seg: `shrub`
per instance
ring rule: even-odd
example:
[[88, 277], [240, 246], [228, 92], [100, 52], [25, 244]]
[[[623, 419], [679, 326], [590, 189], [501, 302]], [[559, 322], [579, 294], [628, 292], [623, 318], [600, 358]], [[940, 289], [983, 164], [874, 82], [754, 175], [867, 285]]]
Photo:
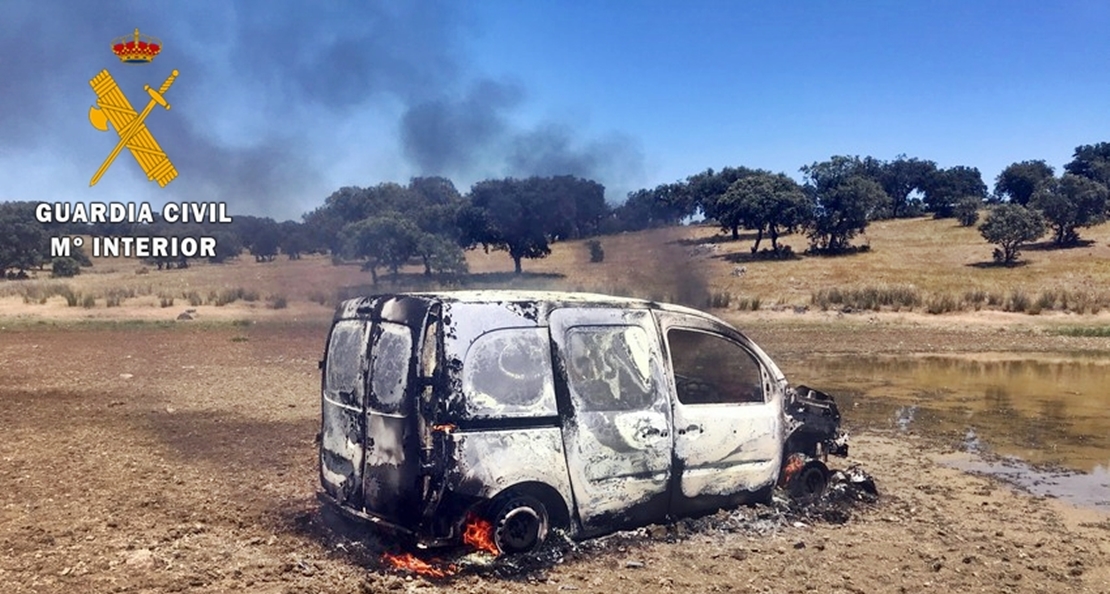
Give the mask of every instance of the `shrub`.
[[761, 305], [761, 301], [759, 297], [755, 297], [747, 298], [746, 297], [738, 299], [737, 308], [742, 311], [756, 311], [760, 309]]
[[80, 274], [80, 265], [77, 260], [69, 257], [59, 257], [53, 259], [52, 266], [52, 276], [59, 278], [72, 277]]
[[920, 291], [912, 286], [879, 286], [856, 289], [840, 289], [835, 287], [828, 289], [821, 289], [811, 295], [811, 304], [816, 305], [826, 310], [833, 306], [865, 310], [871, 310], [880, 311], [884, 306], [897, 310], [904, 308], [911, 309], [920, 305], [922, 301]]
[[975, 310], [979, 310], [982, 306], [982, 305], [988, 301], [988, 295], [983, 289], [973, 289], [964, 293], [964, 302], [972, 306]]
[[[244, 289], [240, 288], [234, 289], [226, 289], [220, 292], [214, 300], [214, 304], [217, 306], [223, 306], [234, 302], [235, 301], [243, 298], [245, 293]], [[257, 295], [254, 296], [255, 300], [257, 299]]]
[[999, 246], [992, 253], [994, 261], [1008, 265], [1014, 263], [1020, 254], [1019, 249], [1020, 245], [1035, 240], [1044, 235], [1046, 228], [1044, 218], [1038, 211], [1015, 204], [1007, 203], [994, 207], [988, 215], [986, 220], [980, 227], [980, 233], [988, 242]]
[[105, 296], [105, 303], [106, 307], [118, 307], [122, 304], [123, 300], [134, 295], [134, 291], [126, 289], [110, 289]]
[[1110, 326], [1096, 326], [1094, 327], [1070, 327], [1060, 328], [1056, 333], [1066, 336], [1091, 337], [1110, 337]]
[[323, 292], [317, 291], [310, 294], [309, 299], [312, 302], [317, 303], [321, 305], [327, 305], [327, 296]]
[[95, 297], [92, 295], [85, 295], [82, 301], [82, 306], [87, 309], [95, 307], [96, 301]]
[[203, 304], [203, 300], [199, 294], [195, 291], [189, 291], [185, 293], [184, 292], [183, 297], [188, 301], [189, 305], [195, 307]]
[[170, 307], [174, 305], [174, 296], [166, 294], [159, 295], [160, 302], [160, 306], [163, 308]]
[[1018, 288], [1012, 291], [1010, 296], [1004, 307], [1005, 311], [1012, 312], [1024, 312], [1030, 308], [1031, 302], [1027, 294]]
[[1057, 300], [1057, 296], [1054, 291], [1048, 290], [1050, 291], [1044, 291], [1040, 293], [1035, 303], [1038, 310], [1051, 310], [1055, 308]]
[[954, 208], [954, 214], [961, 226], [969, 227], [972, 226], [978, 221], [978, 210], [982, 204], [982, 200], [974, 196], [966, 196], [958, 201]]
[[62, 289], [61, 295], [66, 299], [67, 306], [72, 307], [76, 306], [78, 303], [80, 295], [74, 292], [67, 286]]
[[708, 306], [711, 308], [727, 308], [731, 302], [731, 294], [726, 291], [719, 291], [711, 294], [708, 300]]
[[960, 303], [952, 296], [947, 293], [931, 297], [926, 307], [927, 314], [941, 314], [956, 311], [960, 309]]
[[591, 263], [601, 263], [604, 259], [604, 250], [600, 241], [595, 239], [591, 239], [586, 242], [586, 245], [589, 251]]
[[273, 309], [282, 309], [286, 308], [288, 304], [287, 299], [284, 295], [275, 295], [270, 297], [269, 302], [269, 307]]

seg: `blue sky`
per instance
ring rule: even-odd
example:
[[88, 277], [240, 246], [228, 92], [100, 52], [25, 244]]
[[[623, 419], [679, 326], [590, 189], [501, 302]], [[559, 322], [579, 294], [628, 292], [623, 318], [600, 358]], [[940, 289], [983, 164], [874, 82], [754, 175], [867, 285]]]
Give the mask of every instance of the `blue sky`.
[[[798, 167], [839, 153], [891, 159], [901, 153], [950, 165], [978, 166], [989, 186], [1007, 163], [1042, 158], [1059, 170], [1078, 145], [1110, 140], [1110, 2], [826, 2], [660, 1], [304, 2], [127, 2], [74, 4], [50, 0], [9, 4], [0, 27], [0, 91], [0, 200], [227, 200], [232, 212], [294, 219], [343, 185], [366, 186], [423, 174], [446, 174], [463, 190], [489, 176], [569, 173], [593, 177], [606, 185], [610, 201], [621, 201], [627, 191], [682, 179], [705, 168], [742, 165], [798, 175]], [[142, 84], [157, 86], [173, 67], [183, 73], [167, 95], [173, 109], [151, 113], [149, 126], [181, 174], [164, 190], [149, 182], [125, 152], [93, 189], [87, 183], [116, 140], [88, 125], [86, 112], [95, 99], [86, 81], [104, 67], [110, 70], [133, 103], [143, 104]], [[107, 50], [110, 40], [137, 27], [164, 40], [165, 52], [149, 66], [124, 66]]]

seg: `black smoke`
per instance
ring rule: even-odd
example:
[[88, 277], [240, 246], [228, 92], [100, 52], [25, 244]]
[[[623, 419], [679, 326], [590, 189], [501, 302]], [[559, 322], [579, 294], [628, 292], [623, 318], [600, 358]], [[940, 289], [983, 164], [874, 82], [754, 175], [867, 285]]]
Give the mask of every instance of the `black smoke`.
[[[32, 3], [9, 3], [0, 23], [0, 180], [20, 182], [11, 155], [40, 155], [59, 172], [55, 186], [29, 189], [38, 196], [0, 194], [0, 200], [49, 198], [64, 200], [135, 199], [229, 201], [233, 212], [289, 218], [313, 208], [340, 185], [369, 185], [414, 175], [448, 175], [465, 185], [486, 177], [569, 174], [595, 178], [611, 189], [634, 185], [643, 171], [636, 143], [620, 136], [593, 141], [571, 127], [548, 122], [520, 130], [511, 118], [529, 97], [519, 83], [495, 81], [476, 72], [461, 47], [476, 24], [464, 4], [427, 0], [368, 2], [219, 1], [86, 3], [45, 0]], [[94, 190], [86, 182], [115, 143], [114, 133], [97, 132], [87, 123], [87, 109], [96, 100], [87, 80], [108, 68], [138, 112], [147, 103], [143, 85], [159, 86], [172, 68], [181, 73], [166, 95], [171, 111], [155, 108], [146, 123], [179, 171], [179, 178], [162, 190], [148, 182], [125, 150]], [[110, 41], [135, 29], [162, 39], [164, 50], [152, 65], [122, 65], [109, 50]], [[395, 171], [366, 155], [368, 146], [387, 153], [393, 146], [409, 166]], [[371, 123], [398, 116], [399, 138]], [[354, 160], [355, 172], [338, 170], [336, 162]], [[109, 194], [146, 193], [135, 198]]]

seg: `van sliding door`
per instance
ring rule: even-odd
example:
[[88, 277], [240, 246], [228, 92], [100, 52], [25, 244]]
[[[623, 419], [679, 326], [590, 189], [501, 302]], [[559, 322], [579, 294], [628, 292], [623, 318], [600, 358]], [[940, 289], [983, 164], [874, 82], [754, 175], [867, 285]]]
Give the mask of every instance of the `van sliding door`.
[[556, 365], [568, 394], [572, 411], [562, 415], [564, 447], [579, 518], [587, 532], [608, 529], [608, 522], [645, 523], [660, 520], [667, 511], [667, 491], [671, 468], [671, 439], [666, 381], [657, 343], [654, 321], [647, 310], [569, 308], [554, 311], [550, 316], [551, 332], [560, 364]]

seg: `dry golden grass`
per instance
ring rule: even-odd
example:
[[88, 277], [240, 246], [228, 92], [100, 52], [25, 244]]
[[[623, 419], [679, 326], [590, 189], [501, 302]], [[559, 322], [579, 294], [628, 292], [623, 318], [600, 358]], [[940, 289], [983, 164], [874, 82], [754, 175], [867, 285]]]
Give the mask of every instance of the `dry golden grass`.
[[512, 261], [505, 252], [475, 250], [467, 253], [471, 274], [446, 285], [423, 277], [420, 266], [408, 266], [396, 281], [384, 276], [377, 288], [369, 288], [370, 276], [355, 264], [333, 265], [328, 257], [308, 256], [296, 261], [254, 262], [249, 255], [222, 265], [198, 263], [186, 269], [160, 271], [130, 259], [98, 259], [77, 278], [54, 280], [44, 271], [36, 281], [0, 282], [0, 315], [45, 313], [44, 309], [80, 309], [92, 297], [92, 310], [110, 309], [125, 317], [138, 308], [163, 310], [163, 315], [190, 307], [232, 315], [239, 310], [280, 309], [282, 315], [327, 312], [345, 291], [424, 289], [434, 287], [518, 287], [592, 291], [732, 309], [763, 309], [796, 306], [917, 311], [931, 313], [983, 309], [1034, 312], [1057, 310], [1091, 313], [1110, 309], [1110, 223], [1081, 231], [1091, 245], [1063, 250], [1036, 247], [1022, 251], [1023, 265], [1009, 268], [990, 265], [992, 246], [986, 243], [975, 228], [960, 227], [952, 220], [915, 219], [874, 222], [854, 244], [870, 246], [870, 251], [836, 257], [801, 256], [808, 244], [803, 236], [795, 234], [781, 239], [799, 256], [786, 260], [752, 259], [752, 233], [734, 242], [710, 226], [678, 227], [600, 237], [605, 259], [594, 264], [585, 240], [555, 243], [549, 258], [523, 261], [524, 276], [512, 275]]
[[[716, 227], [702, 226], [665, 229], [599, 238], [606, 254], [603, 263], [589, 263], [589, 251], [583, 240], [556, 244], [550, 258], [525, 262], [525, 272], [565, 275], [568, 286], [648, 296], [673, 293], [691, 283], [704, 282], [708, 295], [730, 294], [733, 307], [742, 300], [758, 299], [764, 308], [777, 305], [809, 305], [821, 291], [839, 290], [882, 295], [915, 293], [921, 301], [913, 309], [938, 313], [979, 308], [1030, 311], [1058, 309], [1077, 310], [1077, 304], [1110, 309], [1110, 223], [1081, 231], [1090, 245], [1069, 249], [1027, 248], [1022, 253], [1022, 265], [1002, 268], [991, 264], [992, 246], [984, 241], [975, 227], [961, 227], [952, 220], [920, 218], [874, 222], [854, 244], [870, 246], [870, 251], [835, 257], [800, 256], [790, 260], [763, 260], [751, 258], [752, 234], [744, 234], [739, 241], [725, 240]], [[511, 262], [502, 252], [470, 258], [472, 271], [511, 271]], [[797, 233], [782, 240], [800, 255], [808, 243]], [[733, 274], [738, 267], [744, 267], [743, 276]], [[699, 248], [717, 250], [695, 254]]]

